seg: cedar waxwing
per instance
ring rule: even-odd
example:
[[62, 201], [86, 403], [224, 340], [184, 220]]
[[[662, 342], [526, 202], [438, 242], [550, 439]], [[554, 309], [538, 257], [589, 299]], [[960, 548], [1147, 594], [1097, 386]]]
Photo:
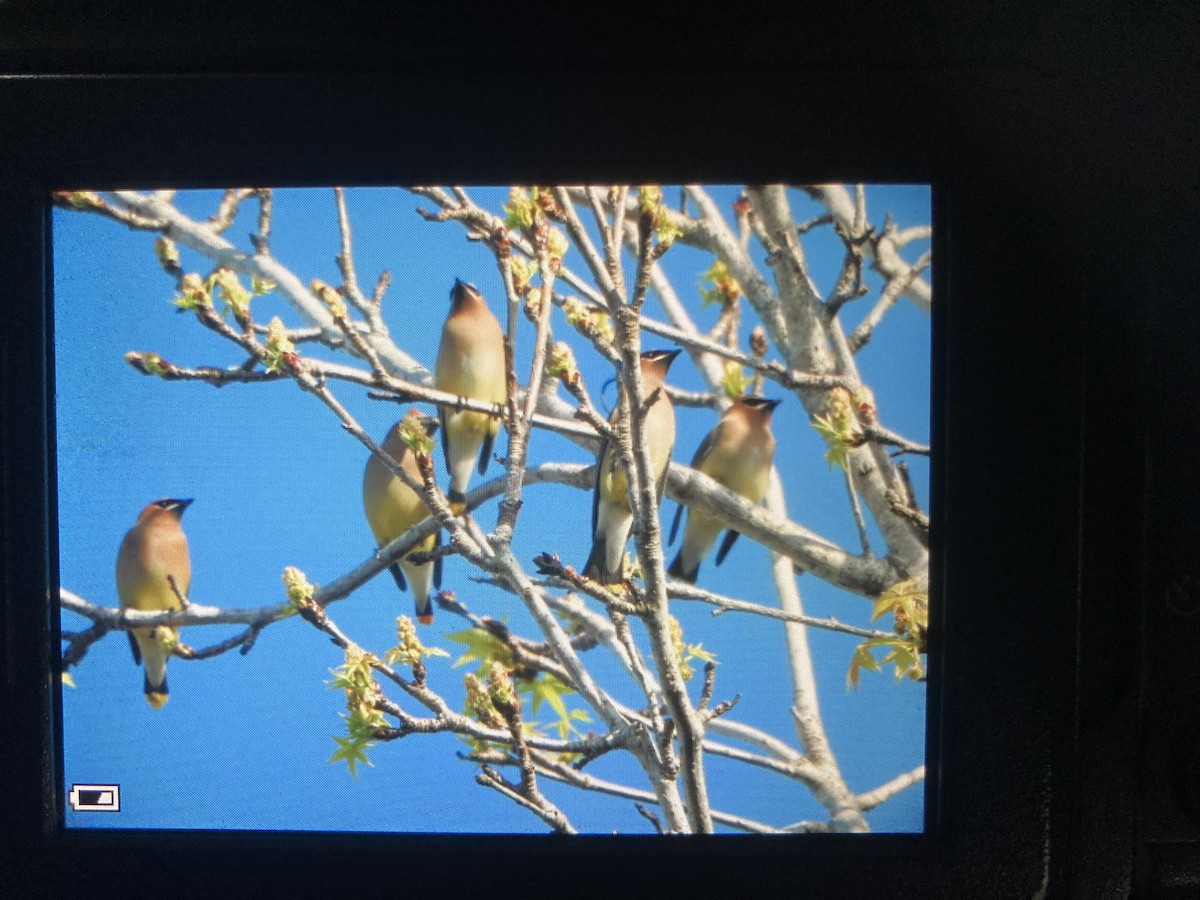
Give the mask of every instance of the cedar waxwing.
[[[363, 503], [369, 525], [381, 548], [430, 515], [422, 497], [391, 472], [377, 456], [371, 454], [365, 469], [363, 481]], [[429, 563], [415, 564], [403, 559], [390, 565], [389, 569], [401, 591], [406, 590], [406, 576], [412, 586], [417, 617], [422, 624], [431, 624], [433, 620], [430, 585], [431, 581], [440, 588], [442, 561], [440, 557]], [[417, 426], [430, 437], [438, 427], [437, 421], [414, 408], [389, 431], [382, 448], [420, 484], [422, 480], [413, 451], [402, 435], [402, 427]], [[439, 544], [440, 531], [414, 546], [410, 552], [431, 551]]]
[[[435, 376], [435, 387], [442, 391], [485, 402], [504, 404], [507, 398], [504, 333], [477, 288], [457, 279], [451, 294], [451, 308], [443, 329]], [[473, 463], [478, 453], [478, 473], [485, 474], [500, 421], [496, 416], [444, 407], [439, 408], [444, 453], [451, 482], [447, 495], [452, 510], [458, 515], [465, 507], [465, 495]]]
[[[733, 403], [700, 445], [691, 466], [756, 505], [766, 495], [776, 442], [769, 427], [773, 412], [780, 401], [744, 396]], [[688, 513], [683, 545], [667, 571], [670, 576], [695, 584], [700, 563], [710, 550], [723, 526], [717, 519], [692, 508]], [[731, 529], [726, 533], [716, 557], [716, 564], [720, 565], [738, 536], [738, 532]], [[675, 515], [669, 541], [674, 542], [683, 511], [681, 505]]]
[[[623, 579], [622, 564], [625, 550], [633, 525], [633, 517], [628, 500], [625, 470], [619, 460], [619, 448], [606, 440], [600, 450], [593, 501], [592, 522], [593, 546], [584, 569], [584, 576], [606, 584], [620, 583]], [[675, 439], [675, 416], [671, 400], [663, 389], [645, 415], [647, 444], [656, 482], [657, 496], [661, 500]], [[643, 352], [640, 359], [644, 398], [661, 387], [671, 364], [680, 351], [655, 350]], [[610, 416], [610, 422], [614, 422], [620, 406]]]
[[[122, 608], [150, 611], [181, 609], [183, 604], [167, 578], [172, 577], [179, 594], [186, 599], [190, 588], [191, 572], [187, 539], [181, 527], [181, 515], [193, 501], [189, 499], [161, 499], [147, 506], [122, 541], [116, 562], [116, 577], [119, 601]], [[167, 650], [162, 642], [164, 638], [178, 640], [178, 630], [160, 626], [153, 628], [137, 628], [128, 633], [135, 664], [145, 663], [144, 690], [146, 700], [155, 709], [161, 709], [169, 700], [166, 676]]]

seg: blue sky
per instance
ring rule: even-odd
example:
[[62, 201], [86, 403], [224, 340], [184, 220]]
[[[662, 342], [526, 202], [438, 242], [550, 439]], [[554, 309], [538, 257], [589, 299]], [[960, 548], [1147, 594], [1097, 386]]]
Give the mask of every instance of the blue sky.
[[[53, 221], [60, 580], [64, 587], [100, 605], [115, 606], [114, 560], [120, 540], [145, 504], [162, 497], [195, 497], [183, 520], [193, 563], [193, 602], [243, 608], [282, 601], [281, 569], [297, 565], [317, 584], [327, 583], [368, 558], [375, 548], [360, 505], [365, 450], [318, 401], [287, 382], [221, 387], [143, 377], [122, 360], [128, 350], [154, 351], [178, 365], [236, 365], [242, 353], [173, 307], [174, 284], [153, 259], [153, 236], [96, 216], [55, 210]], [[169, 663], [171, 702], [158, 713], [146, 705], [125, 636], [113, 633], [92, 647], [63, 696], [65, 782], [122, 784], [121, 814], [66, 813], [69, 826], [420, 831], [544, 831], [542, 822], [474, 781], [475, 766], [454, 756], [467, 747], [451, 735], [415, 736], [375, 748], [356, 779], [330, 759], [345, 698], [325, 685], [343, 654], [307, 623], [292, 618], [265, 629], [250, 654]], [[432, 369], [450, 289], [456, 277], [476, 283], [502, 321], [503, 288], [491, 254], [454, 223], [427, 224], [413, 210], [431, 203], [400, 188], [347, 190], [359, 282], [369, 291], [383, 268], [393, 273], [383, 312], [396, 344]], [[851, 790], [865, 791], [924, 761], [925, 686], [867, 672], [859, 694], [846, 692], [845, 674], [857, 638], [810, 629], [822, 710], [834, 751]], [[700, 642], [718, 657], [716, 700], [743, 695], [732, 716], [794, 743], [783, 629], [774, 621], [732, 613], [714, 619], [702, 604], [675, 602], [672, 607], [690, 643]], [[929, 443], [930, 318], [902, 300], [857, 357], [863, 378], [874, 389], [882, 423], [917, 442]], [[824, 446], [797, 401], [768, 381], [766, 396], [785, 398], [774, 419], [790, 517], [852, 551], [858, 542], [841, 474], [825, 465]], [[271, 251], [305, 283], [317, 277], [337, 286], [339, 238], [331, 189], [288, 189], [275, 192]], [[709, 756], [712, 806], [775, 825], [825, 817], [804, 787], [754, 768]], [[570, 487], [529, 486], [514, 548], [523, 562], [548, 549], [579, 567], [587, 556], [590, 495]], [[395, 643], [395, 616], [413, 609], [386, 572], [329, 611], [358, 644], [381, 653]], [[775, 605], [767, 551], [743, 537], [720, 568], [704, 564], [699, 583], [713, 591]], [[541, 786], [581, 831], [645, 831], [648, 826], [627, 801], [574, 791], [544, 779]], [[505, 618], [523, 634], [535, 632], [514, 596], [472, 583], [468, 564], [451, 557], [443, 583], [476, 612]], [[871, 186], [867, 193], [869, 218], [878, 226], [889, 211], [901, 227], [931, 222], [929, 189], [921, 186]], [[430, 684], [461, 709], [463, 668], [450, 668], [461, 647], [444, 639], [466, 623], [442, 611], [421, 637], [453, 654], [429, 663]], [[798, 581], [808, 614], [867, 625], [871, 603], [803, 574]], [[701, 310], [696, 287], [711, 258], [681, 245], [663, 258], [677, 290], [702, 330], [715, 322], [716, 307]], [[378, 440], [405, 408], [370, 399], [360, 387], [333, 383], [338, 398]], [[842, 245], [827, 226], [802, 237], [816, 286], [825, 294], [836, 281]], [[874, 831], [920, 830], [923, 798], [917, 786], [867, 816]], [[555, 335], [572, 343], [594, 398], [608, 406], [614, 394], [599, 389], [609, 375], [556, 312]], [[680, 409], [675, 461], [686, 463], [716, 418], [709, 410]], [[529, 461], [591, 462], [585, 452], [557, 435], [536, 431]], [[639, 700], [621, 672], [593, 650], [599, 677], [623, 701]], [[254, 319], [300, 323], [281, 297], [269, 295], [254, 300]], [[193, 191], [176, 197], [183, 212], [207, 219], [221, 194]], [[645, 789], [628, 763], [609, 755], [588, 770]], [[203, 648], [237, 632], [233, 625], [184, 629], [183, 641]], [[246, 250], [258, 210], [248, 202], [225, 237]], [[700, 390], [703, 383], [684, 354], [670, 373], [673, 385]], [[874, 292], [842, 311], [848, 332], [878, 296], [879, 278], [867, 273]], [[908, 457], [918, 498], [928, 506], [928, 460]], [[470, 189], [477, 202], [498, 212], [506, 190]], [[824, 212], [801, 194], [792, 193], [797, 222]], [[184, 270], [208, 274], [212, 264], [182, 247]], [[532, 327], [522, 318], [519, 357], [527, 374]], [[719, 188], [713, 194], [727, 214], [737, 189]], [[485, 530], [495, 524], [494, 500], [476, 514]], [[910, 262], [929, 247], [923, 240], [902, 248]], [[572, 249], [564, 263], [582, 273], [584, 261]], [[744, 305], [742, 343], [756, 320]], [[663, 524], [669, 527], [675, 504], [664, 501]], [[64, 613], [64, 630], [87, 624]], [[665, 319], [651, 297], [647, 313]], [[666, 345], [647, 334], [644, 347]]]

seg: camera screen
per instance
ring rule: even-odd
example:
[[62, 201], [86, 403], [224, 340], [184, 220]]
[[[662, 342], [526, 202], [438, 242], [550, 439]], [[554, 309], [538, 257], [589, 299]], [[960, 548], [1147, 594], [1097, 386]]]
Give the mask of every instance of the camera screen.
[[69, 828], [296, 830], [433, 833], [919, 832], [924, 831], [931, 428], [931, 190], [928, 185], [773, 184], [61, 190], [53, 195], [52, 229], [58, 576], [61, 598], [63, 823]]

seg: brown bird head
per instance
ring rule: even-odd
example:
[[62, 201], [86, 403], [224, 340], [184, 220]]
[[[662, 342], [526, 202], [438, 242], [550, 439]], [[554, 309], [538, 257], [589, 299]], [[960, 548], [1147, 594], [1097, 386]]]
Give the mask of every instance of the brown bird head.
[[774, 410], [782, 401], [778, 400], [770, 400], [758, 397], [742, 397], [736, 401], [731, 409], [740, 407], [745, 409], [764, 423], [769, 422]]
[[457, 312], [465, 306], [469, 306], [475, 303], [482, 303], [486, 305], [481, 293], [474, 285], [456, 278], [455, 284], [450, 293], [452, 311]]
[[641, 373], [645, 382], [644, 388], [647, 393], [658, 387], [663, 383], [672, 363], [681, 351], [678, 348], [674, 350], [651, 350], [642, 352], [640, 356]]
[[164, 515], [171, 515], [178, 520], [189, 505], [193, 503], [194, 499], [181, 499], [165, 498], [153, 502], [143, 509], [139, 516], [140, 521]]

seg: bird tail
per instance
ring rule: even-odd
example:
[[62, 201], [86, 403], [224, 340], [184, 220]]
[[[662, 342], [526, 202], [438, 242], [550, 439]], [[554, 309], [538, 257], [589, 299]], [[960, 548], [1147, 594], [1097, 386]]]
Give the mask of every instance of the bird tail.
[[410, 564], [406, 566], [414, 597], [415, 611], [418, 620], [421, 624], [428, 625], [432, 624], [434, 617], [431, 599], [431, 584], [434, 574], [434, 563], [431, 562], [416, 566]]
[[674, 544], [682, 517], [684, 509], [683, 505], [679, 504], [676, 509], [669, 535], [668, 545]]
[[606, 585], [621, 583], [621, 573], [619, 568], [615, 571], [610, 571], [607, 567], [607, 541], [602, 532], [594, 538], [592, 548], [583, 572], [584, 577], [591, 579]]
[[738, 531], [730, 529], [726, 533], [718, 550], [715, 561], [717, 566], [720, 566], [739, 535]]
[[600, 580], [600, 576], [604, 568], [603, 564], [606, 553], [604, 546], [604, 541], [602, 536], [597, 536], [593, 542], [590, 553], [583, 570], [584, 577], [595, 580]]
[[[144, 663], [144, 692], [146, 700], [154, 709], [161, 709], [169, 699], [167, 684], [167, 659], [169, 654], [164, 645], [164, 629], [160, 627], [152, 629], [140, 629], [134, 633], [141, 651], [141, 656]], [[175, 638], [177, 634], [172, 628]]]
[[430, 596], [426, 596], [423, 601], [419, 599], [416, 600], [415, 605], [418, 622], [424, 625], [432, 625], [434, 618]]
[[479, 470], [481, 474], [485, 471], [493, 444], [494, 434], [491, 430], [495, 419], [485, 414], [463, 411], [446, 416], [443, 440], [447, 469], [451, 476], [447, 495], [455, 515], [460, 515], [465, 508], [466, 498], [465, 494], [470, 481], [472, 470], [476, 465], [476, 452], [478, 451]]
[[[433, 562], [433, 586], [440, 589], [442, 584], [443, 565], [444, 557], [439, 555]], [[442, 545], [442, 532], [440, 530], [435, 533], [434, 545], [434, 549], [439, 549]]]
[[667, 571], [667, 573], [670, 577], [682, 580], [695, 585], [699, 567], [699, 562], [686, 569], [683, 560], [683, 550], [681, 549], [672, 562]]
[[496, 432], [495, 430], [489, 430], [485, 435], [480, 447], [477, 469], [479, 475], [484, 475], [488, 467], [491, 458]]
[[127, 634], [132, 653], [134, 664], [140, 666], [142, 663], [142, 657], [136, 637], [132, 631], [128, 631]]
[[403, 592], [407, 590], [407, 583], [404, 575], [397, 562], [389, 565], [389, 570], [393, 577], [399, 589]]
[[169, 699], [169, 693], [165, 673], [160, 684], [156, 686], [152, 685], [147, 672], [144, 677], [144, 691], [145, 699], [153, 709], [158, 710], [165, 706]]

